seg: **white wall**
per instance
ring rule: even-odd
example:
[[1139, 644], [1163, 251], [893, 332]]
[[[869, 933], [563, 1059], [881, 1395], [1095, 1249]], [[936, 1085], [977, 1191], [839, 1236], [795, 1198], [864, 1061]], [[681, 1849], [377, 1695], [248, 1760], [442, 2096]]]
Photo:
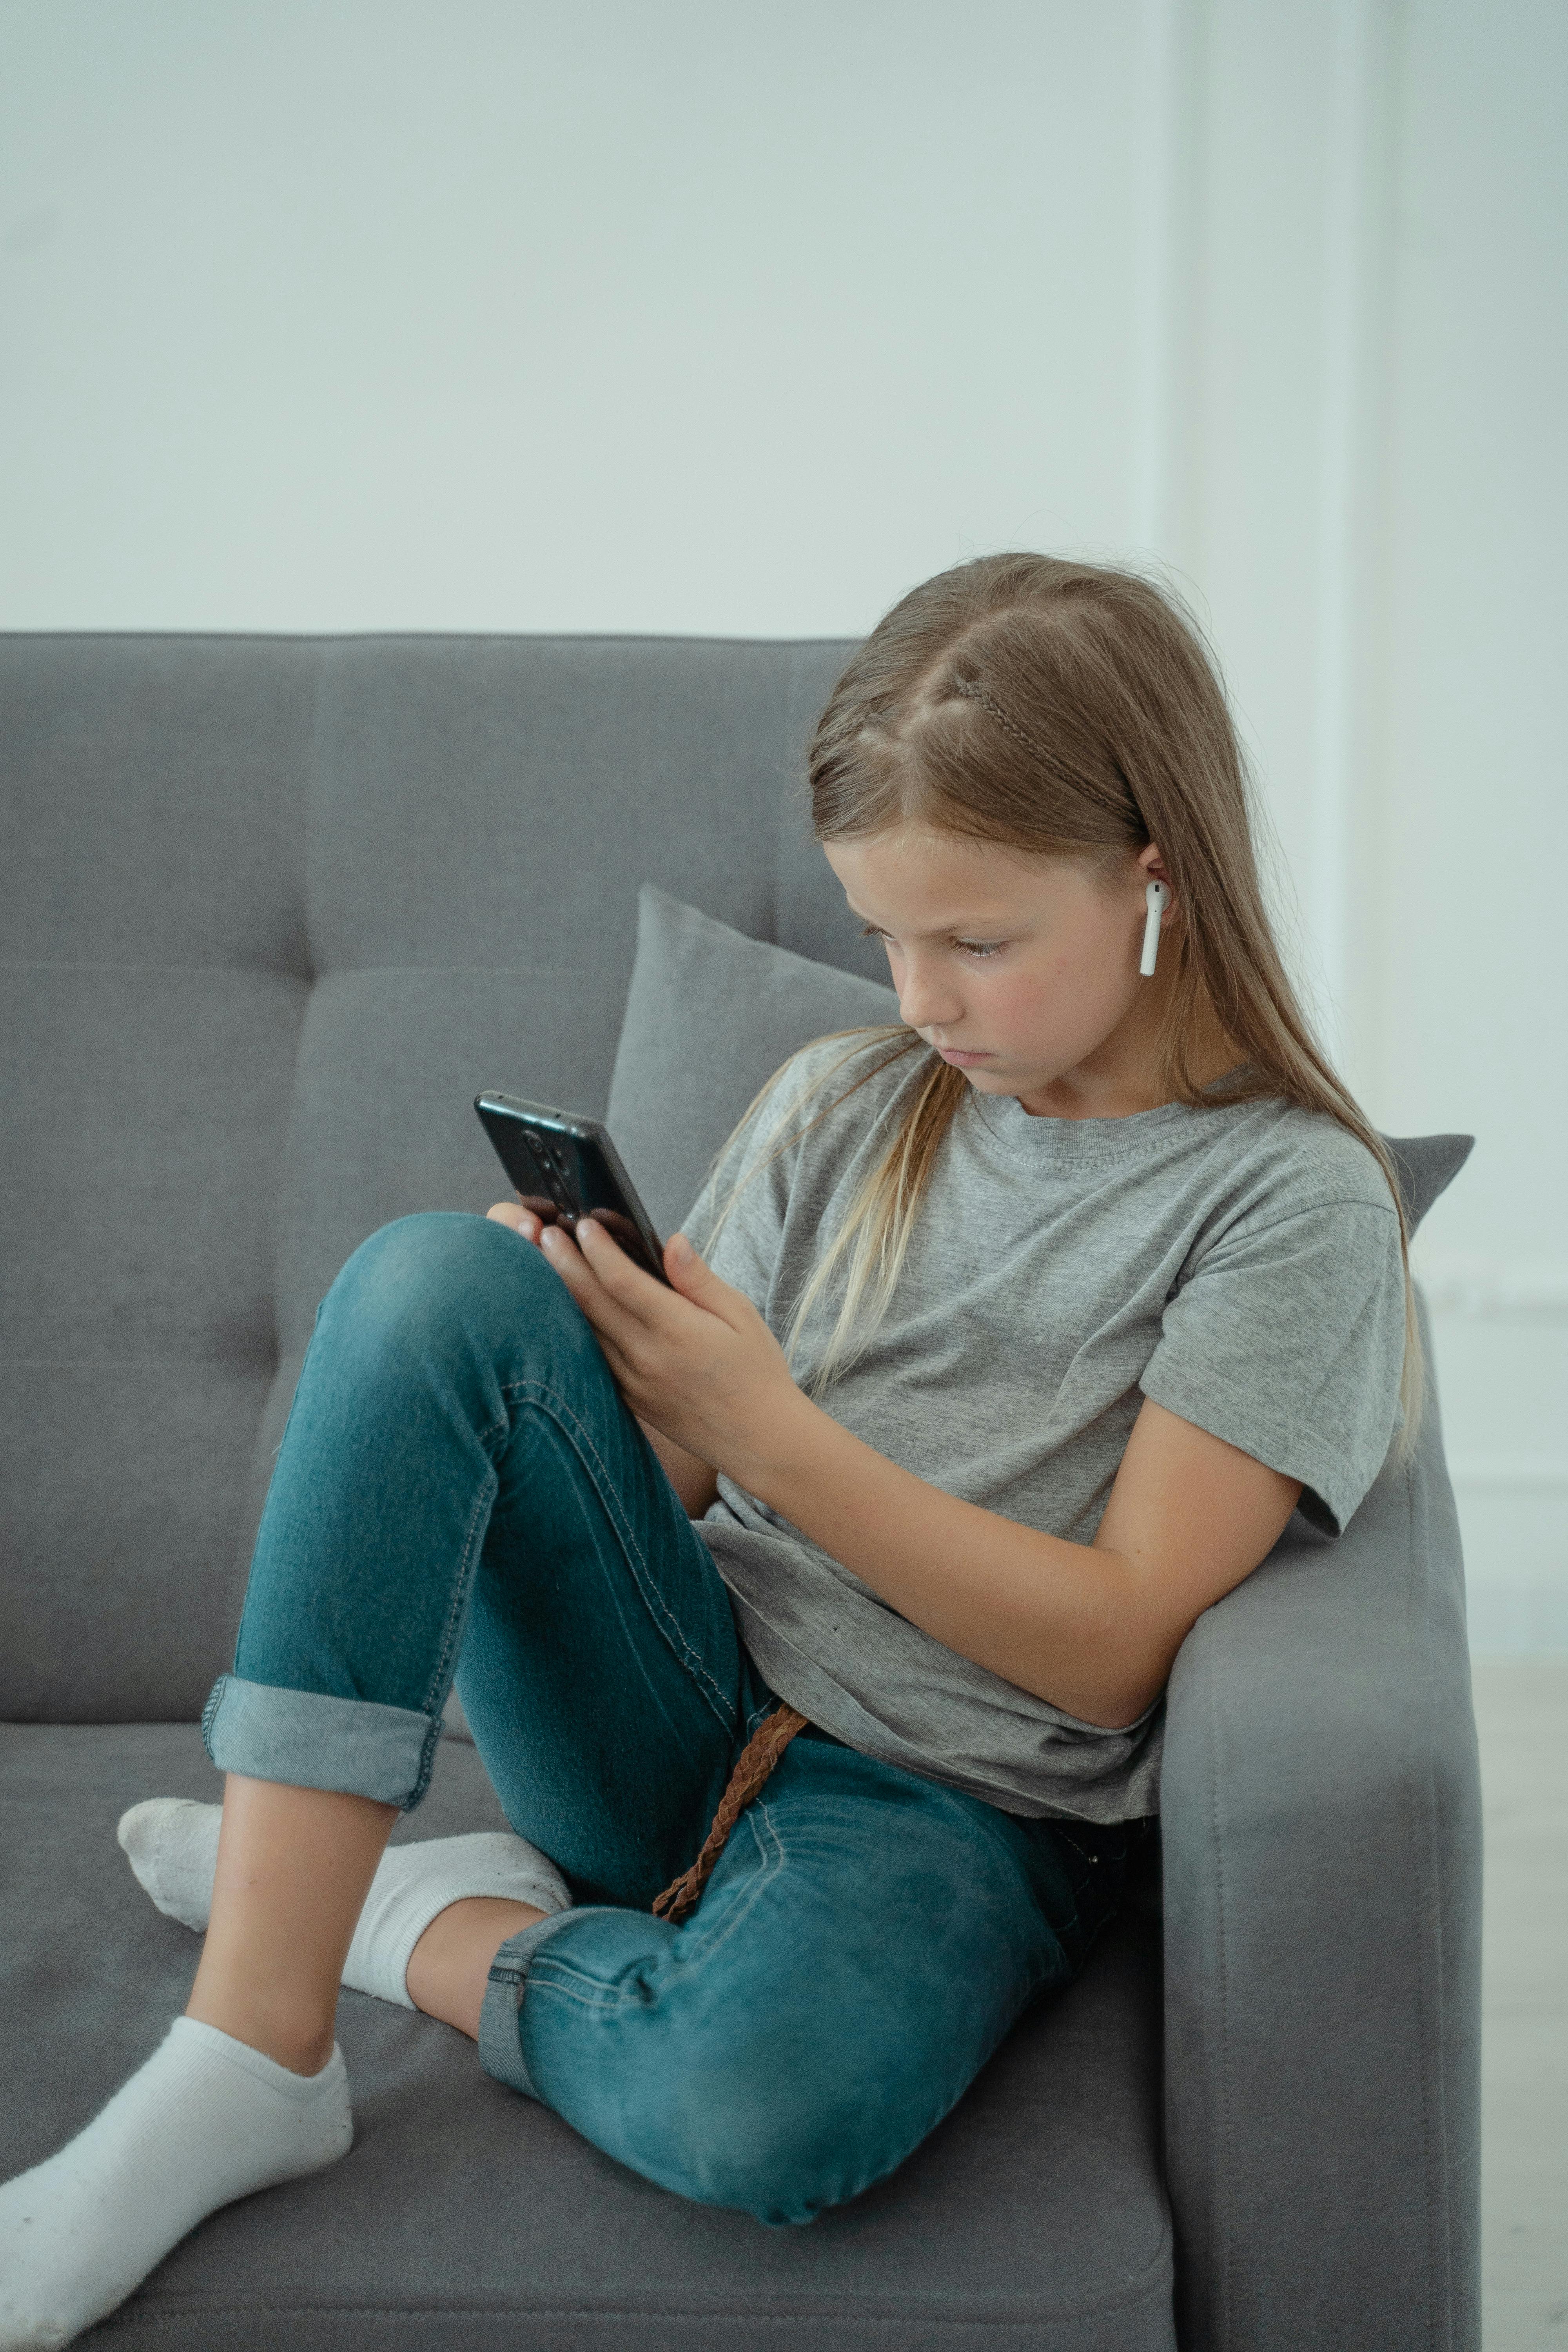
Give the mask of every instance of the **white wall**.
[[42, 0], [10, 11], [1, 141], [11, 238], [13, 517], [0, 612], [13, 623], [254, 628], [428, 627], [805, 634], [864, 629], [897, 589], [972, 546], [1130, 534], [1127, 458], [1137, 397], [1136, 128], [1120, 101], [1139, 31], [1135, 10], [1002, 2], [969, 13], [888, 0], [548, 6], [528, 0]]
[[1561, 550], [1568, 540], [1568, 13], [1553, 0], [1510, 0], [1500, 9], [1447, 3], [1415, 12], [1400, 79], [1402, 129], [1388, 340], [1387, 565], [1381, 603], [1387, 657], [1385, 737], [1377, 772], [1385, 830], [1379, 1092], [1392, 1126], [1454, 1123], [1478, 1134], [1475, 1161], [1434, 1224], [1428, 1264], [1455, 1477], [1470, 1559], [1473, 1636], [1479, 1646], [1568, 1646], [1568, 992], [1560, 938], [1568, 775], [1563, 713], [1567, 606]]
[[1479, 1151], [1422, 1242], [1481, 1642], [1568, 1644], [1568, 1244], [1563, 1234], [1564, 984], [1551, 964], [1564, 765], [1554, 683], [1563, 635], [1565, 142], [1568, 23], [1558, 0], [846, 0], [550, 8], [521, 0], [13, 0], [0, 10], [0, 626], [249, 629], [577, 629], [802, 635], [860, 631], [909, 583], [967, 552], [1009, 543], [1163, 557], [1198, 595], [1224, 655], [1296, 891], [1303, 977], [1368, 1108], [1391, 1131], [1472, 1128]]

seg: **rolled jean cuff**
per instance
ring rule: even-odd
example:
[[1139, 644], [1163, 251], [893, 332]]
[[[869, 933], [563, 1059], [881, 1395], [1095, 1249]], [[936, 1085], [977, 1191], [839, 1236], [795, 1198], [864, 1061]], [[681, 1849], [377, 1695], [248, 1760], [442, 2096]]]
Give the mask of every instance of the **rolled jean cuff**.
[[202, 1733], [208, 1755], [218, 1769], [278, 1783], [359, 1795], [410, 1811], [426, 1793], [444, 1719], [399, 1707], [250, 1682], [226, 1674], [216, 1682], [203, 1711]]
[[540, 1947], [571, 1922], [612, 1906], [586, 1906], [566, 1909], [538, 1921], [500, 1945], [492, 1962], [481, 2007], [478, 2043], [480, 2063], [487, 2074], [544, 2105], [528, 2073], [521, 2053], [519, 2014], [530, 1969]]

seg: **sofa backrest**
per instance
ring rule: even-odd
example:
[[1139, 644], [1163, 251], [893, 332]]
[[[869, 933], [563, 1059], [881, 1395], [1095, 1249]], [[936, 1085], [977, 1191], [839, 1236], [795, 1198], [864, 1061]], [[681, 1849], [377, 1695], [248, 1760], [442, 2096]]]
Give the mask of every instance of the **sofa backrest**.
[[0, 1717], [63, 1721], [189, 1718], [229, 1657], [255, 1522], [317, 1302], [343, 1258], [376, 1225], [418, 1207], [484, 1207], [501, 1189], [469, 1101], [487, 1086], [601, 1112], [635, 949], [637, 887], [645, 878], [752, 936], [880, 977], [881, 951], [858, 939], [806, 825], [800, 782], [805, 738], [847, 648], [844, 645], [640, 639], [417, 637], [338, 640], [42, 635], [0, 638], [0, 873], [5, 1238], [0, 1286]]

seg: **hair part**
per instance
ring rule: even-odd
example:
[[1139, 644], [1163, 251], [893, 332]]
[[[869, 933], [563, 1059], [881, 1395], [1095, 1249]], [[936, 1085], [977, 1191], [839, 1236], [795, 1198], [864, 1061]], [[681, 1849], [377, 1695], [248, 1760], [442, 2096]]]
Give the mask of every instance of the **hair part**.
[[[1278, 1097], [1333, 1118], [1373, 1155], [1398, 1214], [1406, 1294], [1399, 1460], [1408, 1460], [1419, 1430], [1426, 1381], [1409, 1263], [1409, 1222], [1391, 1153], [1320, 1047], [1287, 975], [1263, 902], [1245, 760], [1213, 656], [1195, 620], [1173, 593], [1129, 572], [1025, 552], [968, 562], [925, 583], [898, 603], [846, 664], [817, 724], [807, 761], [813, 830], [822, 843], [918, 828], [1041, 857], [1079, 860], [1103, 887], [1153, 843], [1172, 880], [1177, 910], [1161, 945], [1175, 970], [1156, 1047], [1156, 1077], [1163, 1097], [1200, 1108]], [[792, 1357], [805, 1317], [843, 1274], [843, 1302], [810, 1386], [818, 1394], [863, 1351], [889, 1302], [943, 1139], [969, 1091], [968, 1081], [906, 1029], [839, 1033], [853, 1039], [812, 1093], [879, 1041], [889, 1048], [805, 1122], [812, 1126], [894, 1058], [922, 1048], [931, 1059], [899, 1129], [858, 1191], [794, 1309], [785, 1339]], [[795, 1098], [742, 1183], [806, 1129], [789, 1125], [807, 1103]], [[1220, 1049], [1234, 1051], [1238, 1066], [1205, 1087], [1199, 1075]]]

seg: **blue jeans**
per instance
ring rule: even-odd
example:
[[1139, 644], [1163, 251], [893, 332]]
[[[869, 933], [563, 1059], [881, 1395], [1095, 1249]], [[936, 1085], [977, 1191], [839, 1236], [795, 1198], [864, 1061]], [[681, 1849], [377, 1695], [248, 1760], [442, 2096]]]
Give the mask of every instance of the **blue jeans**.
[[414, 1807], [425, 1791], [453, 1678], [507, 1819], [564, 1872], [578, 1906], [519, 1934], [499, 1950], [485, 1999], [479, 2052], [489, 2073], [550, 2105], [603, 2150], [677, 2193], [781, 2222], [805, 2221], [889, 2174], [951, 2108], [1028, 2002], [1069, 1979], [1116, 1901], [1127, 1837], [1121, 1830], [1022, 1820], [808, 1729], [798, 1736], [735, 1829], [695, 1912], [679, 1927], [650, 1915], [651, 1899], [693, 1861], [742, 1747], [774, 1701], [739, 1641], [725, 1586], [616, 1388], [591, 1328], [542, 1255], [500, 1225], [468, 1214], [408, 1217], [376, 1234], [353, 1256], [322, 1304], [266, 1504], [231, 1674], [216, 1685], [203, 1721], [209, 1753], [221, 1769]]

